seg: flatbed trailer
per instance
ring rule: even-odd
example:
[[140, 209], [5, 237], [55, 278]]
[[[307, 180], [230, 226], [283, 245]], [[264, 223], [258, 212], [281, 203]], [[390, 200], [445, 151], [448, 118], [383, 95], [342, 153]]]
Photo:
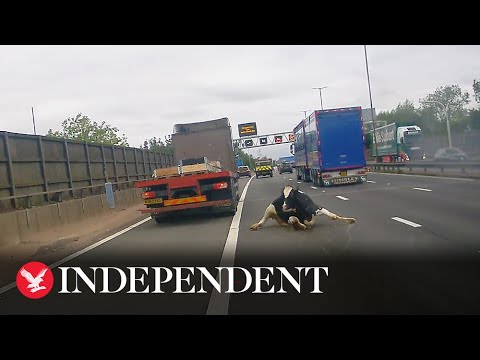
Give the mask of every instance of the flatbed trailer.
[[203, 208], [208, 211], [219, 212], [224, 212], [235, 214], [237, 207], [239, 198], [238, 187], [238, 182], [235, 174], [229, 171], [221, 171], [219, 172], [210, 172], [186, 174], [176, 176], [154, 179], [140, 181], [135, 183], [135, 188], [143, 188], [142, 196], [146, 208], [140, 209], [141, 213], [149, 213], [157, 222], [161, 221], [160, 215], [167, 213], [177, 212], [195, 209]]
[[172, 136], [172, 141], [178, 166], [156, 169], [151, 179], [137, 181], [134, 186], [143, 189], [142, 196], [144, 203], [144, 208], [140, 209], [141, 213], [147, 213], [160, 224], [164, 215], [180, 215], [186, 211], [201, 210], [211, 212], [223, 212], [235, 214], [239, 199], [238, 181], [230, 126], [228, 118], [185, 124], [176, 124]]

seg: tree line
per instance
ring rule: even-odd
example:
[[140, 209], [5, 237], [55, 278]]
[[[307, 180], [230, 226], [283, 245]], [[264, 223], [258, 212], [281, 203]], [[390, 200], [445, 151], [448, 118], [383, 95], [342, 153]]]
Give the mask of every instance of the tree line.
[[[377, 121], [384, 121], [388, 124], [395, 122], [412, 123], [421, 127], [425, 135], [446, 133], [446, 117], [448, 116], [452, 132], [464, 132], [480, 128], [480, 81], [473, 80], [473, 98], [477, 104], [477, 108], [467, 109], [467, 105], [471, 102], [469, 91], [462, 91], [458, 85], [451, 85], [439, 87], [432, 93], [418, 100], [420, 104], [417, 108], [412, 101], [407, 98], [404, 103], [399, 103], [396, 108], [389, 111], [382, 111], [376, 116]], [[129, 146], [126, 134], [119, 134], [119, 129], [104, 122], [98, 123], [79, 112], [75, 117], [68, 118], [61, 123], [62, 130], [56, 131], [49, 129], [46, 136], [92, 143], [98, 143], [108, 145]], [[154, 151], [159, 151], [172, 154], [173, 148], [171, 135], [147, 138], [139, 147]], [[239, 149], [235, 149], [236, 156], [242, 159], [245, 165], [253, 164], [253, 157]]]
[[474, 79], [473, 84], [473, 96], [477, 106], [472, 109], [468, 109], [467, 106], [471, 101], [469, 91], [462, 91], [458, 85], [452, 85], [439, 87], [432, 93], [424, 97], [419, 99], [419, 107], [416, 107], [412, 101], [408, 99], [401, 103], [393, 110], [380, 112], [376, 117], [377, 121], [384, 121], [388, 124], [395, 122], [415, 124], [420, 127], [425, 135], [442, 134], [446, 134], [446, 120], [448, 115], [450, 126], [452, 132], [466, 132], [476, 129], [480, 129], [480, 86], [480, 82]]

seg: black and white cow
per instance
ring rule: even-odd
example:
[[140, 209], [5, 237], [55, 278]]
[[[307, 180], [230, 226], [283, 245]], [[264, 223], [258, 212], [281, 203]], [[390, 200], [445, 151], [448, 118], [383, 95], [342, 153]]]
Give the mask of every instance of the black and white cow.
[[250, 227], [251, 230], [256, 230], [263, 226], [266, 220], [270, 218], [276, 220], [279, 225], [287, 227], [291, 225], [296, 230], [302, 230], [313, 227], [315, 220], [315, 216], [324, 215], [328, 216], [332, 220], [342, 220], [350, 224], [357, 222], [354, 218], [343, 217], [333, 213], [326, 209], [315, 204], [311, 198], [305, 193], [286, 184], [281, 195], [270, 204], [266, 209], [264, 215], [261, 220]]

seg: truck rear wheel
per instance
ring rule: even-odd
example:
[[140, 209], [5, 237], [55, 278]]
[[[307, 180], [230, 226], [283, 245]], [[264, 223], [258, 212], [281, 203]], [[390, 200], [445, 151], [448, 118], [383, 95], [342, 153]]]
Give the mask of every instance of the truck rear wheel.
[[162, 217], [158, 216], [151, 216], [153, 220], [154, 219], [157, 224], [163, 223], [162, 222]]

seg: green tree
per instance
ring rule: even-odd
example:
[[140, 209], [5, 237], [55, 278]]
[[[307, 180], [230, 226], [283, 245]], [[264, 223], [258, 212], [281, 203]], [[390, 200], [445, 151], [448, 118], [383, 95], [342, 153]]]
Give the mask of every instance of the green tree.
[[238, 158], [242, 159], [243, 164], [249, 166], [252, 170], [254, 167], [255, 161], [253, 157], [249, 154], [246, 153], [241, 150], [239, 150]]
[[119, 131], [118, 129], [107, 124], [103, 121], [100, 125], [96, 122], [91, 120], [88, 116], [79, 113], [73, 118], [68, 118], [62, 122], [63, 131], [54, 131], [50, 128], [45, 136], [61, 138], [85, 142], [100, 143], [110, 145], [129, 146], [125, 134], [117, 135]]
[[480, 129], [480, 110], [471, 110], [469, 116], [469, 123], [470, 129]]
[[438, 134], [442, 134], [446, 133], [446, 129], [444, 125], [439, 121], [435, 120], [435, 109], [431, 107], [426, 108], [421, 108], [417, 110], [419, 117], [419, 121], [418, 126], [420, 126], [424, 135]]
[[475, 100], [476, 102], [480, 103], [480, 82], [479, 82], [475, 80], [474, 79], [473, 86]]
[[170, 154], [174, 154], [174, 149], [173, 147], [171, 135], [167, 136], [164, 136], [164, 141], [163, 139], [154, 137], [144, 141], [142, 148], [150, 150]]
[[435, 101], [440, 103], [444, 106], [448, 107], [448, 117], [451, 122], [460, 121], [466, 117], [468, 113], [465, 107], [470, 101], [468, 92], [462, 92], [461, 88], [457, 85], [453, 85], [449, 86], [444, 86], [436, 89], [435, 93], [427, 95], [425, 98], [419, 100], [423, 108], [429, 108], [433, 109], [434, 117], [441, 122], [446, 122], [445, 113], [445, 109], [440, 105], [436, 103], [427, 103], [424, 101]]
[[389, 124], [394, 122], [398, 123], [413, 124], [419, 124], [421, 119], [418, 111], [415, 107], [412, 101], [406, 99], [404, 103], [399, 103], [394, 110], [384, 112], [380, 112], [377, 117], [377, 120], [382, 120]]

